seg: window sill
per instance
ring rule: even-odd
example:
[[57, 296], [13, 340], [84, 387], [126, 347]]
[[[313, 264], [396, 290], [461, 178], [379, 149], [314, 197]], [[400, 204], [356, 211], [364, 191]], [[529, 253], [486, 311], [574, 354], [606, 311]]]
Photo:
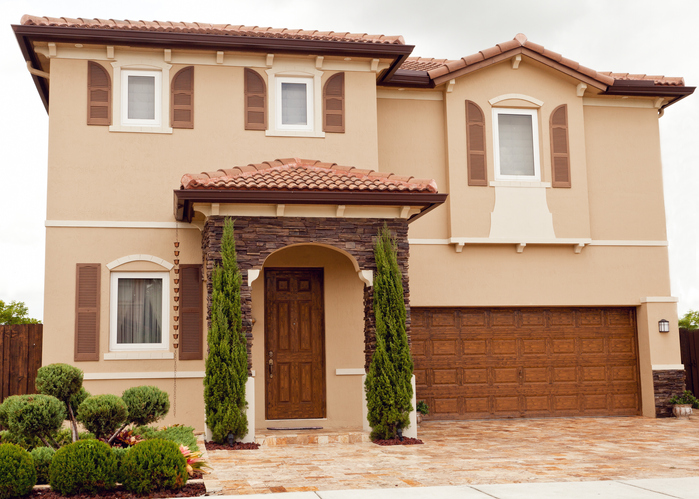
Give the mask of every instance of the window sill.
[[125, 351], [121, 352], [113, 352], [105, 353], [103, 359], [106, 360], [132, 360], [155, 359], [174, 359], [174, 353], [169, 351]]
[[307, 131], [281, 130], [266, 130], [266, 136], [295, 137], [325, 138], [325, 132]]
[[539, 188], [551, 188], [551, 182], [532, 181], [514, 180], [497, 180], [495, 181], [490, 181], [489, 185], [492, 187], [516, 187]]
[[109, 126], [109, 131], [114, 132], [148, 133], [172, 134], [174, 130], [170, 127], [154, 126], [134, 126], [114, 125]]

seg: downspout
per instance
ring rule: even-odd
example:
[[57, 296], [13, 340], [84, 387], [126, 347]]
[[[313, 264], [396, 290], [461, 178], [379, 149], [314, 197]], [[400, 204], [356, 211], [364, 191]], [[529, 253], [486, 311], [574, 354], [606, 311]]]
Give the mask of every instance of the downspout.
[[51, 79], [50, 78], [50, 73], [46, 72], [33, 68], [31, 60], [27, 60], [26, 63], [28, 71], [32, 74], [32, 75], [44, 78], [47, 80]]

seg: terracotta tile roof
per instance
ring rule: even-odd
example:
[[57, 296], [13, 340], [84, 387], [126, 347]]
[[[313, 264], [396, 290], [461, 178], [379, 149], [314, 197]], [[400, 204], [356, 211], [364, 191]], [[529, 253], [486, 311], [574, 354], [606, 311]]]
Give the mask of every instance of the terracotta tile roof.
[[582, 74], [611, 86], [615, 80], [641, 80], [652, 81], [657, 85], [684, 86], [684, 79], [680, 77], [672, 77], [606, 72], [599, 72], [586, 67], [575, 61], [568, 59], [557, 53], [546, 49], [542, 46], [528, 40], [526, 36], [520, 33], [514, 39], [480, 51], [474, 54], [455, 60], [414, 57], [410, 57], [401, 65], [400, 70], [427, 71], [431, 80], [440, 77], [501, 54], [510, 50], [524, 47]]
[[336, 191], [415, 192], [437, 193], [437, 186], [434, 180], [394, 175], [390, 173], [360, 169], [353, 167], [296, 158], [290, 158], [236, 167], [198, 174], [185, 174], [181, 180], [181, 189], [253, 190], [268, 190]]
[[364, 33], [357, 33], [326, 31], [278, 28], [224, 24], [216, 24], [192, 22], [137, 21], [127, 20], [74, 18], [59, 18], [24, 15], [21, 20], [21, 25], [46, 26], [60, 26], [78, 28], [112, 29], [169, 32], [207, 34], [249, 37], [282, 38], [327, 41], [391, 44], [405, 44], [402, 36], [371, 35]]

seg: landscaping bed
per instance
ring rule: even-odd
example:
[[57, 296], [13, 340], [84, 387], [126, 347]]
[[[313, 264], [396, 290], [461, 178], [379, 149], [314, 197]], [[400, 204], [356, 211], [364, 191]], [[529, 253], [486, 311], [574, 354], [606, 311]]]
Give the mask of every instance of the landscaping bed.
[[415, 438], [407, 437], [403, 437], [402, 440], [396, 437], [391, 439], [381, 439], [373, 440], [373, 444], [374, 443], [381, 446], [402, 445], [408, 445], [425, 444], [422, 440]]
[[205, 443], [206, 449], [207, 451], [216, 450], [255, 450], [260, 448], [260, 444], [256, 443], [250, 443], [236, 442], [232, 445], [227, 444], [229, 443], [220, 444], [210, 441]]

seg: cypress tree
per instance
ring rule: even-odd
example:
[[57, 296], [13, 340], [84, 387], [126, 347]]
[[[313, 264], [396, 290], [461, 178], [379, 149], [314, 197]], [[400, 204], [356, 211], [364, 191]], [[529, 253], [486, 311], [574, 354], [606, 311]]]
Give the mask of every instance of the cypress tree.
[[409, 426], [409, 414], [412, 409], [412, 391], [411, 378], [413, 370], [413, 363], [409, 348], [406, 330], [406, 313], [402, 283], [402, 276], [397, 260], [397, 247], [385, 224], [374, 247], [374, 253], [377, 269], [374, 281], [374, 312], [376, 321], [376, 347], [365, 382], [367, 397], [368, 419], [372, 428], [371, 439], [386, 439], [395, 437], [397, 430]]
[[228, 218], [224, 220], [224, 227], [221, 243], [222, 266], [216, 265], [212, 273], [212, 284], [211, 321], [207, 339], [209, 352], [206, 361], [205, 381], [205, 403], [207, 424], [211, 431], [213, 440], [218, 443], [224, 443], [230, 433], [239, 440], [247, 434], [247, 417], [244, 411], [247, 406], [245, 389], [248, 373], [247, 341], [242, 328], [242, 320], [240, 292], [242, 277], [237, 264], [233, 221]]

